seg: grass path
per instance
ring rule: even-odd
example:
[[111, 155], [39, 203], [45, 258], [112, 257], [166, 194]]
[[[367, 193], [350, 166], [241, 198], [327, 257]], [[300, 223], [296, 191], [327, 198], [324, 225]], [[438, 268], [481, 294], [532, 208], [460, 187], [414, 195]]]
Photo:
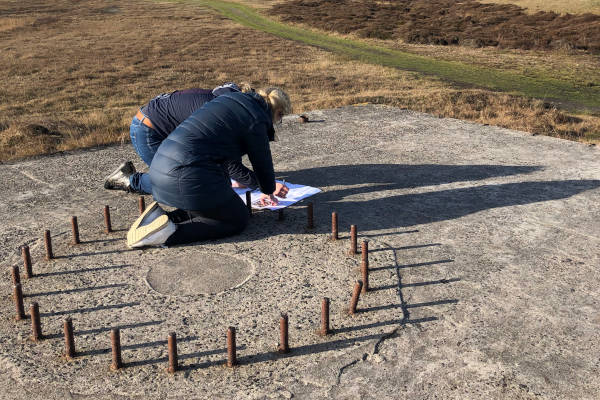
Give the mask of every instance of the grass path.
[[583, 86], [567, 81], [540, 76], [533, 77], [513, 74], [508, 72], [470, 65], [458, 62], [438, 60], [422, 56], [372, 45], [356, 40], [338, 38], [296, 27], [286, 25], [270, 19], [258, 13], [251, 8], [237, 3], [219, 0], [193, 0], [213, 9], [237, 23], [287, 39], [301, 42], [364, 62], [432, 75], [448, 81], [496, 90], [546, 100], [560, 102], [568, 108], [580, 111], [586, 109], [595, 111], [600, 110], [600, 86]]

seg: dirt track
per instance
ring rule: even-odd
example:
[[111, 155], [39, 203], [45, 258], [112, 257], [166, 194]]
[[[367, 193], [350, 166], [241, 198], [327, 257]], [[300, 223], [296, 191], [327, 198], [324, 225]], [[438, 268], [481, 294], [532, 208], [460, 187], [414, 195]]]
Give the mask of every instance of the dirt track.
[[331, 30], [341, 33], [355, 33], [362, 37], [385, 39], [400, 39], [409, 43], [470, 46], [474, 47], [491, 46], [525, 49], [575, 49], [588, 51], [596, 54], [600, 53], [600, 16], [591, 14], [576, 15], [568, 14], [562, 15], [551, 12], [526, 13], [524, 9], [515, 5], [485, 4], [470, 0], [459, 2], [452, 0], [398, 0], [394, 1], [356, 0], [295, 0], [274, 6], [270, 11], [285, 21], [303, 23], [320, 29]]

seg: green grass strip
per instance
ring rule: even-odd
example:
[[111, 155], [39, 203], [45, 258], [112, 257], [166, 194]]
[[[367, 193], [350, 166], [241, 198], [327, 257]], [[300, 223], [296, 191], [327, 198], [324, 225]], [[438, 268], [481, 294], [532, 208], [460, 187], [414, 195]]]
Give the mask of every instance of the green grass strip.
[[483, 67], [474, 66], [459, 62], [436, 60], [431, 58], [368, 44], [359, 41], [334, 37], [304, 29], [286, 25], [270, 19], [258, 13], [250, 7], [231, 2], [218, 0], [195, 0], [195, 2], [208, 6], [237, 23], [287, 39], [304, 43], [363, 62], [433, 75], [448, 81], [496, 90], [551, 101], [557, 101], [570, 108], [588, 108], [592, 110], [600, 110], [600, 88], [583, 86], [549, 77], [531, 77]]

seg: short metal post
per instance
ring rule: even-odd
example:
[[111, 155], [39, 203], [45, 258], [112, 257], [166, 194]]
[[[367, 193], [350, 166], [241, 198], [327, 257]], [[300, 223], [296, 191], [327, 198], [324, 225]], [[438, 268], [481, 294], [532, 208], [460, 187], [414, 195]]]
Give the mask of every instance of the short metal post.
[[324, 336], [329, 334], [330, 333], [329, 324], [329, 309], [330, 299], [326, 297], [325, 296], [322, 300], [321, 309], [321, 327], [320, 334]]
[[349, 312], [352, 315], [356, 313], [356, 310], [359, 299], [360, 294], [363, 284], [360, 280], [355, 283], [352, 296]]
[[79, 232], [78, 225], [78, 221], [76, 216], [72, 216], [71, 218], [72, 236], [72, 244], [79, 244], [80, 242]]
[[314, 227], [313, 205], [313, 203], [312, 202], [311, 202], [307, 204], [307, 229], [313, 229]]
[[369, 272], [368, 249], [368, 241], [364, 240], [361, 247], [362, 256], [361, 267], [361, 272], [363, 284], [362, 289], [362, 293], [366, 293], [369, 289]]
[[110, 206], [106, 205], [104, 207], [104, 215], [105, 229], [105, 233], [111, 233], [112, 231], [110, 213], [109, 207]]
[[64, 332], [65, 344], [65, 355], [67, 359], [73, 359], [75, 356], [75, 350], [74, 337], [72, 319], [68, 316], [64, 321], [63, 328]]
[[22, 284], [18, 283], [14, 285], [13, 290], [13, 296], [15, 304], [16, 312], [16, 320], [22, 320], [26, 318], [26, 316], [24, 310], [23, 297], [21, 285]]
[[249, 215], [252, 216], [252, 210], [251, 195], [251, 191], [246, 191], [246, 195], [245, 193], [246, 199], [246, 204], [248, 211]]
[[228, 352], [227, 365], [229, 367], [233, 367], [237, 365], [236, 350], [236, 329], [233, 327], [229, 327], [227, 331], [227, 354]]
[[143, 196], [139, 196], [138, 201], [138, 205], [140, 216], [145, 210], [145, 199]]
[[52, 245], [50, 230], [45, 230], [44, 235], [44, 239], [46, 254], [46, 260], [50, 260], [54, 258], [53, 252]]
[[280, 343], [278, 348], [278, 352], [282, 354], [289, 353], [288, 327], [288, 318], [287, 314], [281, 314], [280, 319]]
[[357, 253], [357, 226], [355, 225], [351, 225], [350, 234], [350, 245], [349, 254], [353, 256]]
[[331, 240], [335, 240], [334, 241], [338, 239], [338, 217], [336, 212], [332, 212], [331, 229], [332, 229]]
[[11, 272], [13, 285], [20, 284], [20, 277], [19, 270], [18, 266], [14, 265], [13, 265], [11, 269]]
[[37, 341], [41, 340], [43, 336], [42, 334], [40, 317], [39, 310], [39, 306], [37, 302], [33, 302], [30, 306], [30, 314], [32, 322], [32, 340]]
[[173, 332], [168, 334], [168, 352], [169, 366], [167, 371], [170, 373], [175, 373], [178, 369], [178, 359], [177, 350], [176, 333]]
[[29, 246], [25, 245], [24, 244], [21, 248], [23, 261], [24, 263], [25, 276], [28, 280], [29, 279], [33, 277], [32, 268], [31, 257], [30, 255]]
[[123, 367], [121, 353], [120, 334], [120, 330], [117, 328], [112, 328], [111, 331], [112, 358], [111, 370], [117, 370]]

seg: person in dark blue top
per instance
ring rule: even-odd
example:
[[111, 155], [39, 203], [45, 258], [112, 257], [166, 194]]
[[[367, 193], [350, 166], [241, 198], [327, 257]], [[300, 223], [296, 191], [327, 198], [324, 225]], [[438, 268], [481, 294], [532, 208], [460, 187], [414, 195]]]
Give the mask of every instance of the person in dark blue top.
[[[166, 93], [158, 95], [141, 108], [134, 117], [130, 126], [130, 136], [133, 147], [143, 161], [150, 166], [155, 153], [162, 142], [175, 128], [195, 111], [208, 102], [222, 94], [252, 90], [248, 84], [241, 84], [241, 88], [234, 83], [226, 83], [211, 90], [194, 88]], [[143, 194], [151, 194], [152, 190], [149, 175], [137, 171], [130, 160], [121, 165], [106, 178], [104, 185], [105, 189], [118, 190]], [[256, 190], [258, 186], [253, 172], [244, 166], [241, 159], [230, 160], [223, 166], [239, 187], [248, 187]]]
[[[250, 93], [235, 92], [224, 94], [206, 103], [193, 113], [162, 141], [151, 163], [149, 175], [155, 202], [137, 219], [128, 232], [128, 246], [133, 247], [180, 244], [224, 237], [241, 232], [247, 225], [249, 216], [246, 206], [232, 188], [230, 179], [224, 166], [229, 160], [236, 160], [247, 154], [252, 165], [258, 186], [263, 194], [260, 201], [264, 204], [277, 204], [277, 199], [273, 194], [276, 189], [275, 177], [269, 143], [275, 136], [273, 124], [281, 121], [283, 115], [291, 112], [291, 103], [286, 93], [277, 87]], [[177, 208], [169, 213], [163, 210], [157, 203]]]

